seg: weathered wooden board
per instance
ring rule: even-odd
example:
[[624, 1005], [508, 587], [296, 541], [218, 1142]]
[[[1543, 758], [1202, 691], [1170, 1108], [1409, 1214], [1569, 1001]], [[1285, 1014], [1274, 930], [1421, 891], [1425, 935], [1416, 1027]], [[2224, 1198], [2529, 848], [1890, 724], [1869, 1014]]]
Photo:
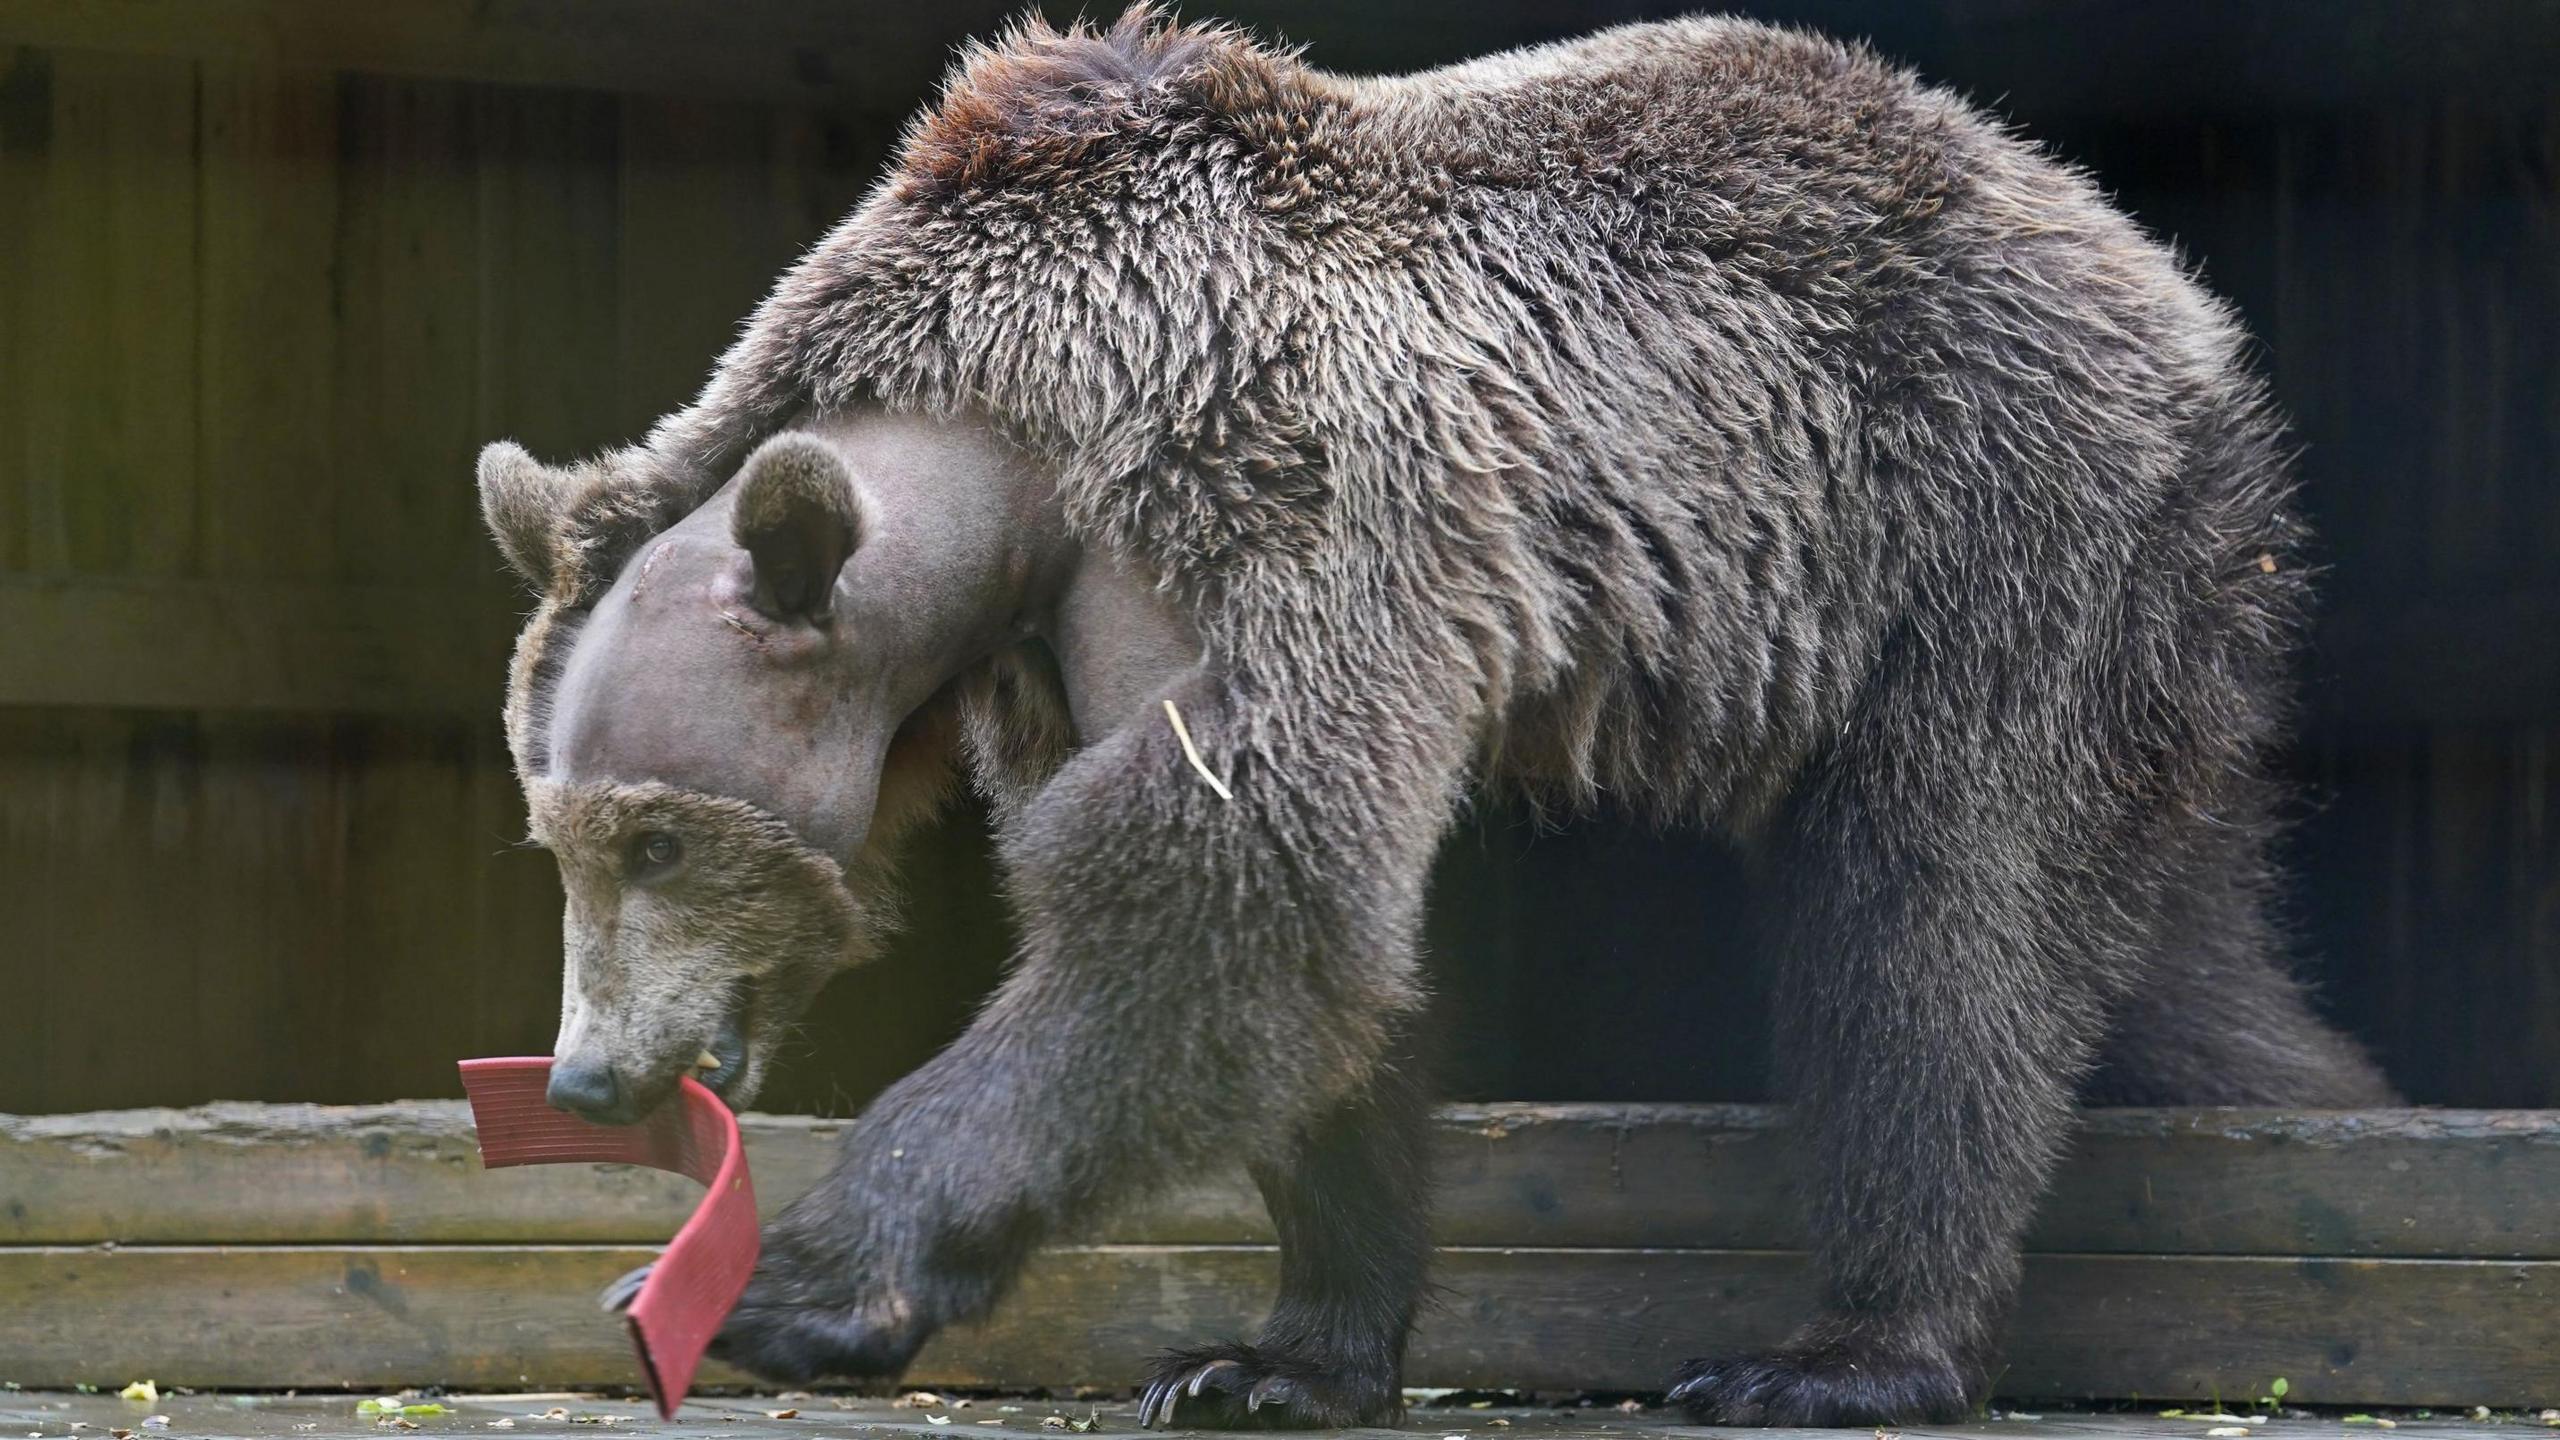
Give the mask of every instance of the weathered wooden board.
[[581, 454], [637, 428], [616, 414], [616, 364], [623, 325], [618, 284], [621, 208], [619, 132], [622, 103], [617, 97], [583, 92], [486, 88], [474, 92], [482, 269], [479, 282], [478, 401], [474, 439], [512, 438], [547, 459]]
[[[472, 1436], [497, 1423], [552, 1440], [577, 1440], [589, 1427], [638, 1428], [658, 1440], [1014, 1440], [1047, 1440], [1048, 1418], [1090, 1426], [1094, 1440], [1213, 1440], [1222, 1433], [1191, 1426], [1192, 1412], [1180, 1407], [1168, 1429], [1141, 1430], [1132, 1400], [1102, 1394], [953, 1398], [957, 1405], [915, 1406], [889, 1396], [829, 1392], [779, 1408], [770, 1389], [693, 1394], [673, 1421], [660, 1421], [645, 1394], [448, 1392], [429, 1433]], [[171, 1436], [263, 1440], [384, 1440], [373, 1419], [355, 1413], [356, 1398], [342, 1393], [164, 1393], [147, 1407], [102, 1394], [0, 1391], [0, 1435], [37, 1430], [50, 1437], [131, 1427], [147, 1410], [166, 1414]], [[1429, 1440], [1462, 1431], [1461, 1440], [1767, 1440], [1766, 1430], [1690, 1426], [1680, 1411], [1654, 1405], [1630, 1411], [1583, 1396], [1563, 1404], [1476, 1404], [1460, 1392], [1415, 1406], [1400, 1432]], [[1894, 1427], [1903, 1440], [2197, 1440], [2207, 1426], [2185, 1416], [2163, 1417], [2152, 1407], [2112, 1412], [2038, 1403], [2042, 1414], [1993, 1409], [1942, 1425]], [[2438, 1413], [2425, 1418], [2402, 1414], [2390, 1440], [2519, 1440], [2517, 1417]], [[2334, 1418], [2293, 1411], [2251, 1428], [2253, 1440], [2355, 1440]], [[1794, 1432], [1789, 1440], [1873, 1440], [1871, 1428]], [[572, 1407], [556, 1422], [543, 1413], [556, 1404]], [[1379, 1440], [1397, 1431], [1354, 1432]]]
[[[709, 7], [678, 0], [418, 0], [363, 6], [314, 0], [15, 0], [0, 11], [0, 42], [127, 49], [298, 66], [789, 101], [853, 98], [936, 71], [955, 40], [989, 34], [1023, 7], [979, 0], [921, 8], [774, 0], [747, 7]], [[2489, 94], [2523, 91], [2560, 65], [2560, 49], [2548, 27], [2519, 22], [2515, 0], [2322, 0], [2320, 26], [2283, 23], [2290, 7], [2226, 5], [2210, 0], [2129, 6], [1844, 6], [1833, 0], [1761, 0], [1749, 13], [1863, 34], [1961, 84], [1996, 79], [2005, 102], [2036, 113], [2146, 113], [2368, 102], [2458, 83]], [[1524, 38], [1553, 11], [1538, 0], [1417, 0], [1348, 26], [1331, 7], [1232, 0], [1217, 13], [1305, 40], [1335, 39], [1312, 58], [1342, 65], [1341, 41], [1358, 46], [1360, 60], [1402, 67], [1448, 58], [1453, 36], [1475, 45], [1487, 31]]]
[[[516, 620], [496, 591], [432, 586], [331, 587], [244, 581], [203, 582], [97, 577], [0, 576], [0, 706], [90, 706], [190, 710], [246, 710], [392, 714], [494, 714], [502, 696], [505, 660]], [[467, 468], [451, 480], [457, 493], [467, 493]]]
[[69, 53], [16, 62], [12, 79], [13, 192], [13, 260], [25, 269], [0, 281], [24, 291], [14, 302], [12, 327], [0, 335], [0, 382], [14, 388], [15, 433], [0, 433], [0, 483], [22, 486], [25, 563], [45, 572], [184, 574], [194, 559], [197, 406], [195, 335], [198, 311], [197, 105], [192, 64], [160, 57]]
[[896, 129], [889, 123], [775, 107], [633, 95], [620, 101], [618, 215], [612, 232], [623, 333], [614, 366], [620, 415], [633, 434], [696, 396], [717, 357], [735, 340], [741, 323], [815, 237], [824, 234], [853, 209], [884, 157]]
[[340, 464], [362, 456], [361, 482], [341, 485], [335, 531], [338, 578], [351, 583], [487, 585], [491, 597], [505, 604], [519, 599], [514, 587], [497, 582], [475, 499], [473, 460], [485, 436], [478, 423], [484, 265], [480, 136], [470, 89], [450, 83], [365, 76], [342, 80], [334, 311], [339, 333], [330, 434]]
[[[559, 894], [550, 856], [513, 847], [524, 827], [495, 719], [179, 714], [48, 708], [0, 712], [0, 968], [9, 1009], [0, 1013], [0, 1111], [64, 1111], [206, 1093], [257, 1099], [435, 1093], [456, 1086], [451, 1056], [546, 1048], [557, 1003]], [[458, 954], [480, 957], [471, 985], [457, 984], [442, 967]], [[414, 875], [419, 901], [388, 903], [377, 890]], [[393, 980], [432, 986], [423, 1004]]]
[[415, 0], [355, 7], [333, 0], [71, 0], [16, 0], [0, 10], [0, 43], [131, 51], [299, 69], [798, 102], [854, 103], [885, 87], [902, 96], [922, 78], [939, 72], [955, 39], [995, 30], [1020, 7], [986, 0], [915, 10], [811, 0], [769, 0], [747, 7], [706, 7], [692, 0]]
[[[615, 1167], [552, 1167], [492, 1175], [480, 1171], [465, 1110], [450, 1102], [375, 1107], [236, 1106], [0, 1119], [0, 1244], [440, 1241], [657, 1242], [693, 1204], [694, 1187], [673, 1177]], [[2090, 1253], [2560, 1258], [2560, 1114], [2426, 1111], [2328, 1113], [2093, 1111], [2030, 1242], [2034, 1250]], [[1781, 1111], [1761, 1106], [1459, 1106], [1443, 1112], [1439, 1141], [1440, 1237], [1453, 1245], [1801, 1248]], [[1258, 1199], [1239, 1176], [1194, 1186], [1107, 1225], [1094, 1239], [1138, 1243], [1256, 1243], [1271, 1237]], [[806, 1190], [831, 1161], [844, 1122], [754, 1115], [746, 1123], [750, 1152], [768, 1209]]]
[[[164, 1383], [273, 1387], [631, 1383], [632, 1361], [620, 1329], [594, 1309], [597, 1289], [652, 1252], [621, 1247], [307, 1247], [0, 1250], [0, 1313], [42, 1320], [13, 1327], [6, 1367], [19, 1384], [59, 1385], [150, 1373]], [[2009, 1396], [2250, 1395], [2281, 1374], [2298, 1400], [2356, 1404], [2527, 1404], [2560, 1392], [2560, 1263], [2051, 1256], [2034, 1258], [1999, 1388]], [[1774, 1251], [1471, 1249], [1446, 1250], [1436, 1273], [1449, 1292], [1420, 1325], [1407, 1377], [1417, 1386], [1657, 1389], [1676, 1362], [1694, 1354], [1769, 1342], [1804, 1313], [1803, 1259]], [[910, 1372], [916, 1382], [1012, 1387], [1128, 1383], [1156, 1348], [1251, 1330], [1277, 1270], [1267, 1247], [1094, 1247], [1046, 1253], [989, 1323], [940, 1338]]]
[[[21, 49], [0, 60], [0, 146], [0, 214], [29, 216], [51, 180], [46, 156], [26, 132], [38, 128], [50, 131], [52, 58], [40, 51]], [[30, 426], [22, 390], [26, 356], [21, 344], [0, 342], [0, 571], [23, 570], [33, 563], [29, 554], [30, 488], [16, 477], [30, 459], [24, 440]], [[44, 248], [26, 224], [0, 225], [0, 276], [12, 277], [12, 283], [0, 283], [0, 337], [23, 336], [36, 313], [47, 307], [14, 278], [33, 274], [36, 255]]]
[[199, 68], [200, 151], [196, 166], [200, 211], [197, 260], [202, 294], [194, 368], [200, 394], [198, 518], [202, 575], [211, 579], [311, 582], [334, 579], [332, 543], [341, 487], [361, 488], [330, 447], [330, 419], [340, 354], [335, 261], [338, 235], [339, 95], [332, 76], [211, 61]]

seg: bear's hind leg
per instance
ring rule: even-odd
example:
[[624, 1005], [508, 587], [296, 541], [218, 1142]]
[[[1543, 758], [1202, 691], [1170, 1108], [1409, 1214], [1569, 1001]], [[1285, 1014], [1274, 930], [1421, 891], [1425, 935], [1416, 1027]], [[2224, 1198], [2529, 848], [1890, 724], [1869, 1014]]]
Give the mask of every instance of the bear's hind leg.
[[2242, 1105], [2335, 1108], [2387, 1107], [2405, 1103], [2359, 1044], [2317, 1014], [2305, 986], [2289, 971], [2266, 910], [2262, 826], [2195, 827], [2202, 851], [2186, 864], [2186, 882], [2174, 890], [2157, 952], [2112, 1012], [2097, 1071], [2083, 1087], [2082, 1102], [2094, 1106]]
[[1365, 1092], [1322, 1118], [1286, 1155], [1251, 1167], [1280, 1237], [1282, 1277], [1274, 1309], [1253, 1343], [1225, 1342], [1169, 1351], [1158, 1359], [1140, 1396], [1140, 1424], [1193, 1428], [1333, 1428], [1389, 1424], [1399, 1417], [1403, 1355], [1431, 1253], [1427, 1219], [1428, 1094], [1406, 1047], [1399, 1045], [1379, 1065]]
[[2090, 870], [2072, 862], [2092, 843], [2075, 806], [2045, 803], [2073, 781], [2068, 770], [2032, 753], [1966, 757], [1958, 764], [1927, 763], [1948, 748], [1892, 732], [1890, 705], [1840, 751], [1799, 798], [1772, 873], [1785, 877], [1788, 941], [1778, 982], [1779, 1051], [1809, 1165], [1805, 1198], [1822, 1288], [1822, 1313], [1774, 1350], [1693, 1361], [1675, 1375], [1670, 1397], [1701, 1424], [1835, 1427], [1956, 1421], [1984, 1389], [2020, 1271], [2019, 1240], [2069, 1130], [2075, 1086], [2091, 1058], [2103, 1019], [2104, 978], [2137, 951], [2117, 924], [2126, 907], [2088, 892]]

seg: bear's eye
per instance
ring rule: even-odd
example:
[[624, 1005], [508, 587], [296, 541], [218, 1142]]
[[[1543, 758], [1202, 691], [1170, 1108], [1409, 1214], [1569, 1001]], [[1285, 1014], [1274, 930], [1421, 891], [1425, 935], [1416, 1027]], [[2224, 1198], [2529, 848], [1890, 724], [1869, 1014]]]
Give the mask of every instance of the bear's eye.
[[663, 871], [674, 864], [682, 855], [682, 847], [677, 838], [664, 832], [645, 832], [634, 843], [632, 853], [638, 869], [649, 872]]

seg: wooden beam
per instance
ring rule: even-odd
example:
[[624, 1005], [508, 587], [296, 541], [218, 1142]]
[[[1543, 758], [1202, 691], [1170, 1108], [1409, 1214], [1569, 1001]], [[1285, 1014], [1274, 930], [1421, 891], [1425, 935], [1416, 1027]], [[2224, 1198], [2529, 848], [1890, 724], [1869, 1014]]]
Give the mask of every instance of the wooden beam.
[[837, 0], [760, 0], [750, 5], [705, 5], [696, 0], [403, 0], [351, 5], [338, 0], [17, 0], [0, 10], [0, 44], [141, 52], [296, 69], [858, 107], [892, 96], [901, 107], [943, 70], [957, 41], [996, 30], [1020, 6], [979, 0], [921, 8], [847, 4]]
[[1873, 39], [1879, 50], [2016, 118], [2115, 117], [2178, 120], [2282, 110], [2324, 110], [2456, 94], [2474, 103], [2541, 98], [2560, 63], [2560, 10], [2528, 0], [2256, 0], [2146, 0], [2142, 3], [2044, 3], [1984, 5], [1963, 0], [1880, 6], [1872, 0], [1767, 0], [1751, 13]]
[[[0, 1312], [13, 1316], [9, 1378], [28, 1386], [63, 1386], [150, 1374], [164, 1385], [375, 1388], [415, 1384], [517, 1388], [634, 1383], [628, 1343], [592, 1299], [605, 1282], [651, 1257], [642, 1247], [293, 1247], [0, 1250]], [[2560, 1392], [2560, 1263], [2044, 1256], [2032, 1258], [1999, 1389], [2012, 1397], [2247, 1397], [2282, 1375], [2298, 1403], [2522, 1406]], [[1472, 1248], [1444, 1251], [1435, 1274], [1448, 1293], [1421, 1321], [1406, 1378], [1416, 1386], [1657, 1390], [1682, 1358], [1772, 1343], [1807, 1313], [1803, 1258], [1773, 1252]], [[1015, 1388], [1129, 1384], [1158, 1348], [1250, 1332], [1277, 1273], [1268, 1247], [1089, 1247], [1044, 1253], [989, 1323], [948, 1333], [925, 1350], [908, 1378], [917, 1383]], [[738, 1379], [715, 1368], [705, 1384]]]
[[[0, 1118], [0, 1245], [425, 1242], [662, 1243], [689, 1210], [697, 1191], [678, 1178], [612, 1167], [550, 1167], [484, 1174], [458, 1101], [363, 1107], [220, 1105], [191, 1110]], [[2029, 1242], [2043, 1252], [2560, 1259], [2560, 1112], [2092, 1111]], [[1767, 1106], [1517, 1105], [1452, 1106], [1440, 1116], [1438, 1234], [1448, 1244], [1793, 1249], [1803, 1245], [1782, 1111]], [[1109, 1223], [1092, 1240], [1172, 1244], [1263, 1243], [1272, 1237], [1257, 1196], [1239, 1175], [1213, 1178]], [[845, 1122], [750, 1114], [744, 1125], [761, 1197], [776, 1207], [812, 1185], [831, 1163]]]
[[[0, 9], [0, 44], [116, 50], [297, 68], [905, 111], [944, 69], [958, 41], [991, 35], [1024, 7], [1007, 0], [975, 0], [924, 8], [841, 4], [838, 0], [760, 0], [755, 5], [707, 6], [695, 0], [241, 0], [15, 0]], [[2457, 92], [2472, 100], [2534, 95], [2560, 65], [2560, 18], [2532, 0], [2304, 0], [2236, 6], [2224, 0], [2158, 0], [2144, 5], [1984, 5], [1948, 0], [1880, 7], [1871, 0], [1761, 0], [1752, 14], [1871, 40], [1885, 53], [2022, 117], [2163, 116], [2370, 104]], [[1392, 9], [1231, 0], [1216, 13], [1309, 47], [1313, 64], [1350, 72], [1402, 71], [1593, 30], [1613, 19], [1684, 13], [1681, 3], [1597, 7], [1580, 19], [1540, 0], [1419, 0]], [[1117, 8], [1043, 5], [1057, 19]]]
[[2319, 730], [2348, 733], [2462, 724], [2537, 724], [2560, 709], [2560, 588], [2526, 588], [2471, 594], [2417, 595], [2394, 602], [2356, 600], [2341, 604], [2320, 626], [2309, 700]]
[[516, 622], [500, 588], [371, 587], [25, 575], [0, 577], [0, 706], [90, 706], [152, 709], [497, 714], [503, 699], [506, 660]]

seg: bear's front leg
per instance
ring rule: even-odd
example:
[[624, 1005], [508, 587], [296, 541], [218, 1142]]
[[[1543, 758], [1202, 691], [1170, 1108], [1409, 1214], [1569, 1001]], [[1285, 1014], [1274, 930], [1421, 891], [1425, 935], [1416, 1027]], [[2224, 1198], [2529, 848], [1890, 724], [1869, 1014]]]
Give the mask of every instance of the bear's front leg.
[[792, 1204], [766, 1228], [757, 1271], [711, 1347], [713, 1356], [774, 1382], [801, 1386], [831, 1377], [859, 1380], [895, 1377], [945, 1322], [982, 1314], [1011, 1279], [1021, 1251], [961, 1197], [938, 1193], [930, 1178], [902, 1174], [904, 1155], [857, 1144], [848, 1148], [835, 1176]]
[[[1372, 1143], [1403, 1147], [1413, 1119], [1377, 1132], [1329, 1128], [1369, 1104], [1388, 1039], [1420, 1003], [1413, 949], [1429, 862], [1455, 796], [1466, 718], [1457, 704], [1420, 706], [1389, 735], [1361, 727], [1369, 708], [1342, 697], [1328, 681], [1356, 682], [1373, 703], [1392, 666], [1214, 682], [1195, 674], [1168, 691], [1228, 798], [1203, 780], [1167, 722], [1133, 724], [1072, 758], [1005, 832], [1001, 852], [1024, 934], [1018, 963], [974, 1025], [943, 1054], [887, 1091], [855, 1126], [831, 1175], [771, 1224], [759, 1272], [713, 1348], [717, 1356], [776, 1382], [895, 1375], [942, 1325], [983, 1316], [1006, 1291], [1028, 1252], [1116, 1201], [1226, 1160], [1263, 1172], [1286, 1233], [1333, 1198], [1367, 1207], [1398, 1246], [1420, 1253], [1419, 1184], [1377, 1184]], [[1365, 1302], [1388, 1318], [1354, 1327], [1371, 1338], [1345, 1405], [1307, 1408], [1307, 1424], [1391, 1408], [1408, 1294]], [[1292, 1363], [1322, 1369], [1352, 1361], [1311, 1334]], [[1252, 1411], [1261, 1424], [1291, 1412], [1286, 1402]], [[1247, 707], [1236, 695], [1288, 696]], [[1292, 1242], [1292, 1262], [1320, 1250]]]
[[[970, 1209], [963, 1198], [936, 1194], [928, 1184], [902, 1183], [903, 1148], [891, 1143], [884, 1152], [851, 1141], [831, 1174], [764, 1228], [757, 1270], [709, 1349], [712, 1356], [779, 1384], [804, 1385], [829, 1377], [862, 1380], [897, 1376], [938, 1328], [952, 1319], [980, 1314], [1009, 1281], [1019, 1258], [1002, 1245], [973, 1242]], [[617, 1280], [601, 1297], [605, 1309], [619, 1311], [635, 1300], [651, 1269], [645, 1266]], [[891, 1133], [891, 1120], [876, 1108], [865, 1120], [877, 1136]]]
[[1282, 1158], [1252, 1167], [1282, 1244], [1280, 1290], [1267, 1321], [1251, 1344], [1230, 1340], [1169, 1351], [1158, 1358], [1140, 1395], [1139, 1424], [1221, 1428], [1337, 1428], [1391, 1424], [1401, 1415], [1402, 1364], [1407, 1340], [1424, 1287], [1430, 1250], [1426, 1204], [1429, 1095], [1411, 1047], [1398, 1045], [1361, 1094], [1318, 1121]]

